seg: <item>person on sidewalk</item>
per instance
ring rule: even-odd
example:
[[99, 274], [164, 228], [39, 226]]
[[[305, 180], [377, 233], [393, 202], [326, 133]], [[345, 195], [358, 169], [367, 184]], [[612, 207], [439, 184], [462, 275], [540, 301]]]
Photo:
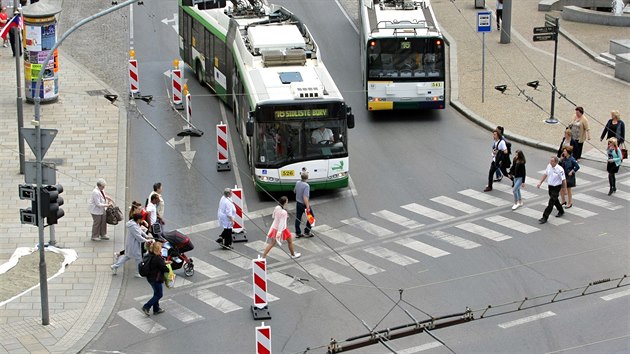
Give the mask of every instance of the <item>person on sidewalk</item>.
[[153, 295], [149, 301], [142, 306], [142, 311], [146, 316], [150, 316], [150, 310], [153, 309], [153, 314], [156, 315], [164, 312], [165, 310], [159, 306], [159, 301], [163, 295], [164, 274], [170, 271], [166, 264], [167, 264], [161, 256], [162, 243], [157, 241], [151, 244], [149, 248], [150, 258], [149, 272], [146, 279], [153, 289]]
[[301, 174], [301, 180], [297, 182], [294, 188], [294, 192], [296, 196], [296, 211], [295, 230], [297, 238], [306, 237], [312, 237], [311, 230], [311, 225], [307, 219], [304, 234], [302, 234], [301, 229], [301, 219], [303, 214], [308, 210], [314, 216], [310, 203], [310, 186], [307, 182], [309, 176], [307, 171], [303, 170]]
[[525, 187], [526, 169], [525, 165], [526, 161], [524, 154], [521, 150], [517, 150], [509, 173], [509, 178], [513, 180], [514, 184], [513, 188], [514, 204], [511, 210], [515, 210], [523, 205], [520, 189]]
[[[496, 128], [492, 133], [493, 135], [493, 141], [491, 157], [491, 163], [488, 178], [488, 183], [484, 190], [484, 192], [492, 191], [493, 183], [493, 178], [495, 173], [497, 169], [501, 168], [501, 164], [508, 153], [507, 146], [500, 133]], [[508, 174], [506, 170], [505, 172], [506, 176]]]
[[216, 241], [218, 243], [222, 245], [224, 249], [232, 249], [232, 238], [234, 219], [236, 213], [236, 209], [234, 204], [231, 199], [232, 193], [231, 188], [225, 188], [224, 192], [219, 204], [218, 213], [218, 217], [219, 223], [223, 230], [220, 236]]
[[497, 0], [496, 3], [496, 10], [497, 26], [497, 30], [500, 31], [501, 29], [502, 18], [503, 8], [503, 0]]
[[611, 117], [606, 124], [602, 132], [600, 137], [600, 141], [603, 141], [604, 138], [609, 139], [613, 137], [617, 139], [618, 146], [622, 146], [625, 141], [625, 126], [624, 122], [620, 118], [620, 112], [614, 109], [611, 113]]
[[561, 188], [566, 188], [566, 179], [563, 168], [558, 165], [558, 159], [556, 156], [552, 156], [548, 165], [540, 181], [537, 185], [538, 189], [547, 178], [549, 199], [548, 204], [544, 211], [541, 219], [539, 219], [539, 223], [543, 224], [547, 222], [548, 218], [552, 211], [554, 206], [557, 208], [558, 212], [557, 217], [563, 216], [564, 210], [559, 200], [559, 196]]
[[588, 119], [584, 115], [584, 108], [578, 105], [575, 109], [575, 115], [573, 121], [569, 124], [572, 134], [572, 138], [576, 140], [577, 143], [574, 149], [573, 154], [574, 158], [579, 162], [581, 158], [583, 149], [584, 142], [591, 139], [590, 134], [590, 129]]
[[135, 277], [139, 278], [142, 277], [138, 273], [138, 266], [142, 260], [142, 242], [150, 243], [152, 240], [146, 237], [146, 235], [142, 230], [140, 225], [143, 221], [141, 212], [133, 215], [132, 219], [127, 222], [127, 227], [128, 231], [125, 246], [125, 254], [118, 258], [116, 263], [110, 266], [114, 275], [117, 273], [117, 269], [123, 265], [128, 260], [133, 258], [136, 262]]
[[276, 206], [272, 214], [273, 222], [270, 228], [267, 236], [269, 243], [265, 248], [262, 258], [263, 256], [264, 259], [277, 242], [280, 246], [282, 241], [287, 241], [291, 257], [292, 258], [299, 258], [302, 254], [294, 252], [293, 238], [287, 227], [288, 214], [286, 210], [288, 203], [288, 199], [285, 195], [279, 198], [279, 205]]
[[[7, 10], [6, 6], [2, 6], [0, 12], [0, 28], [2, 28], [6, 25], [8, 21], [8, 17]], [[4, 47], [8, 47], [8, 39], [3, 39], [3, 43], [2, 46]]]
[[561, 157], [559, 161], [560, 166], [564, 169], [564, 171], [566, 178], [566, 188], [562, 188], [560, 195], [561, 195], [562, 205], [566, 205], [566, 209], [572, 208], [572, 188], [576, 186], [576, 172], [579, 170], [580, 166], [572, 155], [572, 148], [569, 146], [564, 148]]
[[97, 180], [95, 189], [92, 192], [89, 204], [89, 210], [92, 216], [93, 220], [91, 239], [92, 241], [109, 240], [107, 233], [106, 208], [113, 204], [112, 198], [105, 194], [104, 190], [106, 186], [106, 181], [102, 178]]
[[619, 168], [622, 162], [622, 154], [620, 149], [618, 148], [617, 139], [613, 137], [613, 138], [608, 139], [607, 157], [608, 157], [607, 165], [607, 169], [609, 182], [609, 190], [608, 194], [609, 196], [616, 191], [616, 178], [615, 174], [619, 171]]

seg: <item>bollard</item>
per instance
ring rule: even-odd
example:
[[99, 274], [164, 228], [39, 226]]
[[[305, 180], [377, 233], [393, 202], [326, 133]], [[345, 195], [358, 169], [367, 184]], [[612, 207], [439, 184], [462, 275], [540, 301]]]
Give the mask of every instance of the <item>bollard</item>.
[[179, 136], [192, 136], [199, 137], [203, 135], [203, 132], [193, 126], [191, 121], [192, 117], [192, 113], [191, 96], [188, 90], [187, 84], [183, 84], [183, 91], [185, 98], [185, 109], [186, 113], [185, 120], [187, 124], [183, 131], [177, 134]]
[[231, 171], [231, 166], [229, 160], [228, 135], [227, 126], [222, 121], [216, 126], [217, 136], [217, 171]]
[[270, 327], [265, 325], [263, 321], [260, 326], [256, 327], [256, 354], [272, 354], [271, 348]]
[[257, 320], [272, 319], [268, 307], [267, 296], [267, 292], [266, 259], [259, 257], [252, 260], [253, 291], [253, 296], [254, 304], [251, 308], [254, 319]]
[[233, 232], [233, 242], [247, 242], [246, 231], [245, 233], [243, 218], [243, 198], [242, 189], [238, 188], [236, 185], [232, 190], [232, 201], [235, 206], [236, 210], [234, 219]]
[[182, 90], [183, 88], [182, 83], [183, 79], [182, 75], [182, 71], [179, 67], [179, 60], [175, 59], [173, 62], [174, 67], [171, 71], [172, 87], [172, 102], [176, 109], [181, 110], [183, 109], [183, 97]]
[[137, 61], [135, 58], [135, 52], [132, 48], [129, 53], [130, 53], [129, 66], [129, 73], [130, 93], [130, 97], [134, 98], [140, 94], [139, 87], [139, 81], [138, 66]]

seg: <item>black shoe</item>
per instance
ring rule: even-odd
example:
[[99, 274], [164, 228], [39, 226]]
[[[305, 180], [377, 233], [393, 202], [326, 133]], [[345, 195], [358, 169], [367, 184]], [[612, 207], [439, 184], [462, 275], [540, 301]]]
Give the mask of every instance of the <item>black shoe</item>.
[[222, 239], [221, 237], [217, 239], [216, 242], [220, 244], [223, 244], [223, 237]]
[[607, 193], [608, 196], [612, 195], [613, 191], [612, 187], [611, 189], [610, 187], [608, 194]]
[[148, 317], [150, 316], [150, 312], [148, 308], [144, 308], [143, 306], [142, 310], [144, 314]]
[[305, 235], [300, 233], [296, 233], [296, 238], [301, 238], [305, 237]]
[[496, 182], [500, 182], [501, 181], [503, 177], [498, 177], [500, 178], [496, 178], [492, 181]]
[[564, 211], [560, 212], [559, 211], [556, 215], [556, 217], [562, 217], [564, 215]]
[[617, 189], [615, 188], [617, 187], [613, 187], [612, 189], [614, 194], [614, 191], [615, 193]]
[[543, 224], [547, 222], [547, 219], [545, 218], [541, 218], [538, 220], [540, 224]]
[[233, 248], [231, 245], [222, 245], [223, 249], [230, 250], [234, 249]]

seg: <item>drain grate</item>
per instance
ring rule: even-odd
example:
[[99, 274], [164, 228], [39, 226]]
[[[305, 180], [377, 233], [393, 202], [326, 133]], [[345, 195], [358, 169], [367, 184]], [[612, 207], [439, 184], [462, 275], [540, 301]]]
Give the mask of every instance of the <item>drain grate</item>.
[[108, 90], [104, 89], [100, 89], [102, 90], [91, 90], [85, 91], [91, 96], [101, 96], [111, 94]]

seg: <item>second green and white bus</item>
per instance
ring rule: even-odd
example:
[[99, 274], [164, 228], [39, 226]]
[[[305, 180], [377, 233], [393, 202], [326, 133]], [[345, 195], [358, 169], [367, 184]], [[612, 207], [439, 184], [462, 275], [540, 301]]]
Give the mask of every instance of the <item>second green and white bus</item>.
[[[209, 86], [233, 111], [239, 133], [245, 148], [256, 188], [260, 191], [291, 191], [303, 171], [308, 171], [311, 190], [345, 188], [349, 183], [348, 129], [354, 127], [354, 117], [323, 62], [318, 46], [305, 24], [285, 8], [274, 5], [268, 6], [257, 1], [214, 1], [221, 8], [205, 9], [210, 1], [180, 0], [179, 15], [180, 56], [194, 71], [199, 81]], [[325, 141], [313, 141], [314, 132], [323, 126], [332, 138]]]

